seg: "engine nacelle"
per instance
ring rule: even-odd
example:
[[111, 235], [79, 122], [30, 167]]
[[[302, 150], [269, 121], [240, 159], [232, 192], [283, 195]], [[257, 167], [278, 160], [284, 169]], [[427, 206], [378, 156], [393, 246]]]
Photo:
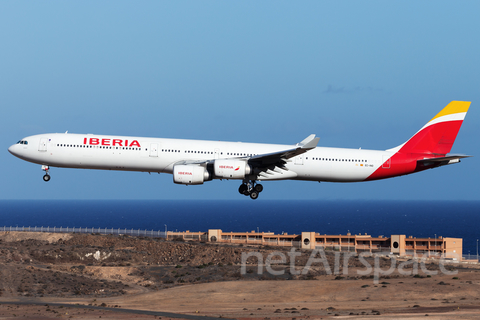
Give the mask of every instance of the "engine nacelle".
[[211, 179], [209, 172], [207, 171], [205, 167], [197, 165], [175, 165], [173, 169], [173, 177], [174, 183], [178, 184], [195, 185], [202, 184], [206, 181]]
[[214, 173], [217, 178], [234, 179], [243, 179], [247, 175], [251, 173], [252, 169], [250, 165], [248, 165], [246, 161], [242, 160], [235, 160], [215, 160], [214, 165]]

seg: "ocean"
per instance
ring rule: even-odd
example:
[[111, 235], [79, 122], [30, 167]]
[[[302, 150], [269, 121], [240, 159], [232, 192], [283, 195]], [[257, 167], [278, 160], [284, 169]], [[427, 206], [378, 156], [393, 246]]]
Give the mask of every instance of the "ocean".
[[79, 227], [143, 229], [159, 231], [187, 231], [206, 231], [211, 228], [237, 232], [254, 231], [296, 234], [305, 231], [312, 231], [322, 234], [345, 234], [349, 231], [353, 234], [366, 233], [373, 236], [399, 234], [416, 237], [454, 237], [463, 238], [463, 254], [476, 254], [480, 220], [480, 201], [366, 201], [344, 200], [330, 201], [272, 200], [254, 201], [236, 200], [232, 201], [222, 200], [188, 200], [184, 201], [176, 200], [0, 200], [0, 226], [36, 227]]

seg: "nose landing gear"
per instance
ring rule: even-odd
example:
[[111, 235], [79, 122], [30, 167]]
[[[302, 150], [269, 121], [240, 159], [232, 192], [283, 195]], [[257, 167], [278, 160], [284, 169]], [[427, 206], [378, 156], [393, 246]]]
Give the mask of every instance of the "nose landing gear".
[[259, 193], [263, 191], [263, 186], [260, 184], [256, 184], [255, 181], [247, 181], [249, 182], [244, 182], [239, 188], [239, 193], [244, 195], [246, 196], [250, 196], [251, 199], [257, 199], [259, 195]]
[[43, 176], [43, 180], [46, 182], [48, 182], [50, 179], [51, 178], [49, 174], [49, 166], [43, 165], [42, 166], [42, 170], [45, 171], [45, 175]]

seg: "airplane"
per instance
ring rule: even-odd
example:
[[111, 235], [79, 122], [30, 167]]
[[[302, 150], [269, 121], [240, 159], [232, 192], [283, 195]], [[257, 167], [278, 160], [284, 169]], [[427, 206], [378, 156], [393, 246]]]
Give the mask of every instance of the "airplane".
[[376, 150], [316, 147], [320, 139], [313, 134], [294, 145], [286, 145], [156, 138], [86, 134], [56, 133], [34, 135], [22, 139], [8, 148], [9, 152], [20, 159], [41, 165], [44, 172], [43, 181], [50, 181], [50, 167], [94, 169], [166, 173], [173, 174], [173, 183], [187, 185], [200, 185], [213, 179], [242, 180], [238, 192], [255, 200], [264, 187], [258, 182], [276, 180], [297, 180], [325, 182], [357, 182], [384, 179], [413, 173], [450, 164], [459, 163], [461, 159], [470, 156], [459, 154], [449, 154], [471, 102], [461, 101], [452, 101], [406, 142], [394, 148], [386, 150]]

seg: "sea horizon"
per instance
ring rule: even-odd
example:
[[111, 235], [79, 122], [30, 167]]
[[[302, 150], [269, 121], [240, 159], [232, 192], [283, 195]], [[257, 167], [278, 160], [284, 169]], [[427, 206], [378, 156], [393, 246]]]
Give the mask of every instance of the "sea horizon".
[[415, 237], [451, 237], [463, 239], [463, 254], [477, 254], [478, 225], [480, 221], [480, 201], [474, 200], [264, 200], [260, 201], [230, 200], [82, 200], [74, 200], [0, 200], [0, 226], [39, 227], [81, 227], [142, 229], [162, 231], [166, 228], [171, 231], [208, 231], [208, 229], [221, 229], [225, 231], [241, 232], [252, 231], [298, 234], [305, 231], [311, 231], [323, 234], [365, 234], [388, 237], [393, 234], [402, 234]]

